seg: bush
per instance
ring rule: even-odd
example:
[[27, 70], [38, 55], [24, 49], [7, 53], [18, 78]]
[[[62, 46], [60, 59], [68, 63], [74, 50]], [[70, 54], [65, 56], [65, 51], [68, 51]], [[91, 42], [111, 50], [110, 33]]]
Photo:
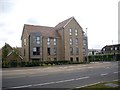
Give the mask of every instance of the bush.
[[94, 55], [88, 56], [88, 58], [90, 62], [95, 61], [112, 61], [117, 60], [115, 61], [120, 61], [120, 54], [115, 54], [115, 57], [113, 54], [110, 54], [106, 55]]
[[17, 67], [18, 63], [17, 60], [13, 60], [11, 61], [10, 62], [10, 66], [13, 67]]

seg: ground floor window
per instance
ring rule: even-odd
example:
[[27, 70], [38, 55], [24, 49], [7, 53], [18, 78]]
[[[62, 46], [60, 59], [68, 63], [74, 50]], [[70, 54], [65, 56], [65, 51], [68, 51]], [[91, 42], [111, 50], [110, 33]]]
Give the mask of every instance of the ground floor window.
[[76, 62], [79, 62], [79, 58], [77, 56], [76, 58]]
[[49, 56], [50, 54], [50, 48], [47, 48], [47, 52]]
[[55, 62], [57, 59], [58, 58], [54, 58]]
[[73, 57], [72, 58], [71, 56], [70, 61], [73, 62]]
[[40, 55], [40, 47], [34, 47], [33, 50], [33, 55]]

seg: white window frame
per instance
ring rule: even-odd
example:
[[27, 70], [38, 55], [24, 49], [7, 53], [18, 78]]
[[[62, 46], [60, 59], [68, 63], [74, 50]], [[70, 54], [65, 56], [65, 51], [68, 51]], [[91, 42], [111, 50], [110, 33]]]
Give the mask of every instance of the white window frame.
[[75, 36], [78, 36], [78, 31], [79, 30], [75, 29]]
[[76, 38], [76, 45], [78, 45], [78, 38]]
[[36, 44], [40, 44], [40, 36], [36, 36]]
[[69, 34], [71, 37], [72, 33], [72, 29], [69, 29]]
[[71, 37], [70, 40], [70, 45], [73, 45], [73, 41]]
[[48, 36], [47, 40], [47, 44], [50, 45], [50, 38]]
[[33, 52], [36, 52], [37, 50], [35, 46], [33, 49]]
[[54, 39], [53, 42], [54, 40], [54, 45], [56, 45], [56, 38], [54, 38]]
[[24, 45], [26, 45], [26, 39], [24, 39]]
[[117, 50], [117, 47], [115, 47], [115, 50]]

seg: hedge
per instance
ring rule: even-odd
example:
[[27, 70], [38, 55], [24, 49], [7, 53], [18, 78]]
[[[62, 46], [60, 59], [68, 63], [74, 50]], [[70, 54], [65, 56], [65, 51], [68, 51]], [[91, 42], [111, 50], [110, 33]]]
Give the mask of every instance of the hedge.
[[106, 55], [94, 55], [88, 56], [88, 58], [90, 62], [97, 61], [120, 61], [120, 54], [114, 54], [116, 55], [110, 54]]
[[113, 54], [109, 55], [100, 55], [88, 56], [88, 58], [89, 62], [86, 61], [86, 60], [83, 62], [74, 62], [66, 60], [52, 61], [24, 61], [26, 60], [22, 61], [13, 60], [9, 61], [3, 60], [2, 62], [2, 66], [3, 68], [16, 67], [30, 67], [37, 66], [52, 65], [59, 65], [74, 64], [83, 64], [95, 61], [115, 61], [113, 60], [118, 61], [120, 61], [120, 54], [111, 55]]
[[73, 64], [81, 64], [86, 62], [72, 62], [67, 60], [53, 61], [19, 61], [15, 60], [7, 61], [3, 60], [5, 61], [2, 61], [2, 66], [3, 68], [16, 67], [29, 67], [38, 66], [51, 65], [60, 65]]

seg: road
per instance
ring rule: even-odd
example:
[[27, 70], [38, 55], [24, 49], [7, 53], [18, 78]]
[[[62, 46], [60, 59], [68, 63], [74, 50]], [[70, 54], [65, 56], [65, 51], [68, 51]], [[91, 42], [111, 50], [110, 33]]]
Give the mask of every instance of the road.
[[99, 63], [84, 64], [68, 65], [64, 65], [48, 67], [44, 67], [26, 68], [8, 69], [3, 69], [2, 74], [2, 88], [5, 89], [10, 89], [27, 88], [59, 88], [70, 89], [74, 88], [83, 87], [87, 85], [101, 82], [108, 81], [118, 80], [118, 73], [120, 73], [119, 69], [118, 68], [118, 62], [97, 62]]

